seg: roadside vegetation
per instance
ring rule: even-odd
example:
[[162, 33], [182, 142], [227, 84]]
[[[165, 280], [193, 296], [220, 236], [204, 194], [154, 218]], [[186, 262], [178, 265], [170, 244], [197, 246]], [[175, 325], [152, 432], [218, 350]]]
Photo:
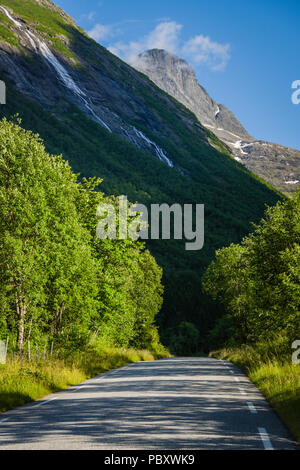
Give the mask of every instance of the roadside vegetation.
[[300, 439], [300, 374], [299, 353], [292, 362], [292, 344], [300, 338], [300, 189], [293, 197], [266, 210], [264, 218], [255, 228], [252, 234], [242, 240], [241, 244], [233, 244], [216, 252], [216, 257], [207, 270], [203, 278], [204, 290], [214, 299], [223, 304], [226, 313], [218, 321], [210, 333], [209, 338], [211, 355], [232, 361], [244, 370], [267, 398], [276, 411], [298, 439]]
[[87, 345], [95, 333], [107, 343], [114, 347], [157, 350], [161, 346], [154, 318], [162, 306], [163, 287], [161, 283], [162, 270], [142, 243], [133, 239], [99, 239], [96, 235], [96, 227], [99, 220], [96, 216], [97, 207], [106, 202], [117, 204], [117, 198], [104, 198], [102, 193], [95, 190], [102, 180], [96, 178], [79, 180], [63, 157], [48, 154], [38, 136], [21, 128], [19, 123], [8, 122], [5, 118], [0, 123], [0, 202], [1, 208], [0, 231], [0, 339], [15, 348], [21, 356], [28, 344], [44, 347], [45, 343], [53, 344], [56, 350], [70, 350]]
[[270, 404], [295, 437], [300, 445], [300, 366], [293, 363], [291, 359], [291, 354], [282, 356], [276, 348], [272, 350], [272, 345], [264, 343], [260, 343], [251, 346], [232, 347], [210, 352], [210, 356], [231, 361], [243, 370], [267, 399]]
[[41, 398], [48, 394], [56, 392], [108, 371], [134, 362], [154, 360], [170, 356], [167, 350], [161, 347], [159, 352], [154, 353], [147, 350], [140, 350], [112, 347], [100, 341], [95, 341], [83, 350], [71, 351], [61, 351], [50, 356], [43, 357], [43, 353], [36, 355], [34, 350], [30, 361], [26, 355], [21, 359], [19, 355], [12, 356], [12, 353], [8, 356], [6, 364], [0, 364], [0, 413], [16, 407]]
[[96, 237], [96, 227], [99, 220], [96, 216], [97, 207], [105, 202], [117, 204], [117, 197], [106, 198], [96, 189], [102, 181], [96, 178], [79, 180], [63, 157], [47, 154], [40, 137], [20, 127], [20, 120], [16, 117], [14, 122], [3, 119], [0, 123], [0, 318], [1, 361], [6, 355], [6, 364], [0, 364], [0, 411], [40, 398], [47, 394], [64, 388], [106, 371], [132, 362], [166, 357], [170, 354], [161, 344], [154, 318], [161, 307], [163, 290], [161, 282], [162, 270], [143, 244], [133, 239], [100, 239]]

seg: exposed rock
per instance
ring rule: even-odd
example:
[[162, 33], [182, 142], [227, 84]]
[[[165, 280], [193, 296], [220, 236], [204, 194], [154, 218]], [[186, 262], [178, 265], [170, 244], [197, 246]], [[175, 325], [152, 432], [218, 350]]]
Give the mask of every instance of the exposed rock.
[[215, 102], [198, 82], [194, 70], [186, 61], [161, 49], [152, 49], [140, 54], [135, 64], [136, 68], [147, 75], [156, 85], [175, 98], [194, 113], [202, 125], [206, 127], [225, 143], [235, 159], [246, 166], [285, 194], [292, 193], [300, 182], [300, 151], [273, 143], [257, 140], [251, 136], [247, 132], [231, 111], [221, 104]]
[[[180, 171], [166, 151], [158, 145], [151, 135], [156, 134], [157, 138], [169, 136], [176, 142], [176, 137], [157, 113], [148, 107], [142, 97], [135, 93], [133, 83], [143, 82], [146, 89], [151, 89], [151, 84], [136, 71], [112, 55], [79, 30], [73, 21], [49, 0], [38, 0], [43, 5], [54, 10], [64, 18], [66, 30], [71, 31], [71, 39], [63, 35], [56, 35], [78, 61], [79, 67], [72, 67], [70, 57], [64, 57], [60, 51], [54, 49], [55, 45], [52, 41], [52, 36], [40, 31], [36, 25], [24, 21], [11, 10], [0, 6], [1, 11], [6, 15], [10, 22], [9, 28], [18, 37], [20, 49], [16, 52], [16, 48], [4, 42], [0, 44], [0, 69], [19, 92], [36, 100], [46, 108], [51, 108], [58, 115], [65, 112], [66, 100], [73, 103], [92, 119], [99, 123], [109, 131], [122, 137], [138, 147], [150, 152], [169, 166]], [[162, 95], [165, 106], [172, 109], [177, 107], [172, 98]], [[123, 76], [124, 72], [133, 79], [128, 83], [124, 83]], [[178, 116], [186, 122], [186, 114], [183, 110]], [[205, 134], [201, 134], [203, 141], [207, 140]], [[136, 125], [128, 123], [134, 120]], [[143, 129], [138, 129], [139, 124]], [[150, 136], [145, 129], [149, 130]], [[189, 126], [193, 128], [193, 123]]]
[[162, 89], [182, 103], [195, 114], [201, 123], [210, 129], [220, 138], [231, 141], [234, 133], [237, 138], [251, 140], [251, 137], [232, 113], [223, 105], [215, 102], [198, 82], [194, 71], [190, 65], [184, 60], [179, 58], [175, 55], [160, 49], [152, 49], [141, 54], [135, 64], [136, 68], [145, 74]]

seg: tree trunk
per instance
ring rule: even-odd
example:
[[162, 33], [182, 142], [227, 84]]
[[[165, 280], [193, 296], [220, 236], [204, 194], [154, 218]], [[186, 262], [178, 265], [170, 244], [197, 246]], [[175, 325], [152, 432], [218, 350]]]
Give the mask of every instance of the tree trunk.
[[17, 296], [16, 298], [16, 309], [19, 320], [18, 335], [18, 346], [21, 357], [23, 353], [24, 337], [25, 321], [26, 311], [26, 307], [24, 303]]
[[28, 333], [27, 340], [30, 341], [30, 338], [32, 329], [33, 321], [33, 317], [31, 316], [30, 324]]
[[54, 319], [51, 326], [51, 334], [57, 333], [62, 322], [62, 320], [63, 314], [66, 308], [63, 305], [55, 312]]

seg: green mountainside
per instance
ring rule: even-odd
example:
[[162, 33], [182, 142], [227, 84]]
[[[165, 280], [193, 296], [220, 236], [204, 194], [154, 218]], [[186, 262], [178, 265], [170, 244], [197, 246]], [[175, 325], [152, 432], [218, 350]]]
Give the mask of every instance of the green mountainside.
[[[145, 76], [118, 59], [86, 35], [70, 18], [51, 2], [44, 0], [1, 0], [0, 5], [7, 7], [14, 20], [21, 24], [20, 28], [0, 10], [0, 78], [7, 84], [7, 104], [0, 107], [0, 117], [11, 117], [18, 113], [22, 120], [22, 126], [39, 133], [44, 140], [47, 151], [53, 154], [61, 154], [81, 176], [96, 176], [104, 179], [100, 189], [107, 194], [125, 194], [130, 201], [149, 205], [154, 203], [205, 204], [205, 247], [198, 251], [185, 251], [184, 240], [148, 241], [148, 248], [164, 271], [163, 282], [165, 286], [164, 304], [158, 318], [162, 340], [165, 344], [172, 345], [179, 341], [178, 326], [185, 321], [193, 323], [200, 333], [198, 349], [205, 348], [205, 337], [223, 310], [202, 293], [201, 276], [213, 258], [215, 250], [232, 242], [237, 243], [251, 230], [251, 223], [260, 221], [266, 205], [273, 205], [284, 196], [233, 159], [215, 136], [200, 125], [195, 116], [182, 105], [162, 91]], [[64, 85], [42, 54], [40, 49], [35, 50], [29, 40], [28, 31], [45, 43], [89, 100], [89, 109], [80, 96]], [[163, 150], [173, 163], [173, 168], [158, 159], [153, 145], [148, 146], [133, 138], [135, 128]], [[112, 132], [95, 119], [96, 113]]]

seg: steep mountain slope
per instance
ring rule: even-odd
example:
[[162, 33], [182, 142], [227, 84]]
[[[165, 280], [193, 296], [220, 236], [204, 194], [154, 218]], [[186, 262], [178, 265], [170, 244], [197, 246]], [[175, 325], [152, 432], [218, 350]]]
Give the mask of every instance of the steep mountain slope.
[[250, 136], [234, 115], [223, 105], [215, 102], [198, 82], [194, 71], [188, 63], [174, 55], [159, 49], [152, 49], [140, 54], [139, 59], [136, 63], [136, 68], [144, 73], [162, 89], [182, 103], [195, 114], [201, 123], [208, 128], [226, 144], [237, 161], [242, 163], [283, 192], [287, 194], [294, 191], [300, 182], [300, 151], [291, 148], [255, 139]]
[[212, 130], [220, 139], [231, 141], [234, 134], [243, 139], [252, 139], [251, 137], [231, 112], [224, 106], [215, 102], [198, 82], [194, 71], [190, 65], [184, 60], [164, 50], [158, 49], [152, 49], [140, 54], [136, 63], [136, 68], [146, 74], [155, 83], [162, 89], [182, 103], [195, 114], [201, 123]]
[[61, 10], [49, 0], [0, 0], [0, 78], [7, 83], [7, 104], [0, 107], [0, 115], [9, 117], [19, 112], [23, 126], [39, 133], [45, 142], [48, 151], [62, 154], [70, 163], [73, 169], [83, 176], [101, 176], [104, 180], [101, 189], [108, 194], [126, 194], [128, 199], [149, 205], [153, 203], [205, 204], [205, 242], [203, 250], [196, 252], [185, 252], [183, 240], [150, 240], [148, 246], [164, 269], [165, 301], [159, 320], [165, 341], [182, 320], [192, 321], [202, 332], [202, 341], [220, 311], [201, 294], [200, 277], [218, 247], [240, 240], [251, 228], [251, 223], [260, 220], [266, 204], [273, 204], [282, 196], [233, 159], [226, 148], [213, 133], [201, 126], [193, 113], [159, 88], [145, 76], [118, 59], [90, 38]]

